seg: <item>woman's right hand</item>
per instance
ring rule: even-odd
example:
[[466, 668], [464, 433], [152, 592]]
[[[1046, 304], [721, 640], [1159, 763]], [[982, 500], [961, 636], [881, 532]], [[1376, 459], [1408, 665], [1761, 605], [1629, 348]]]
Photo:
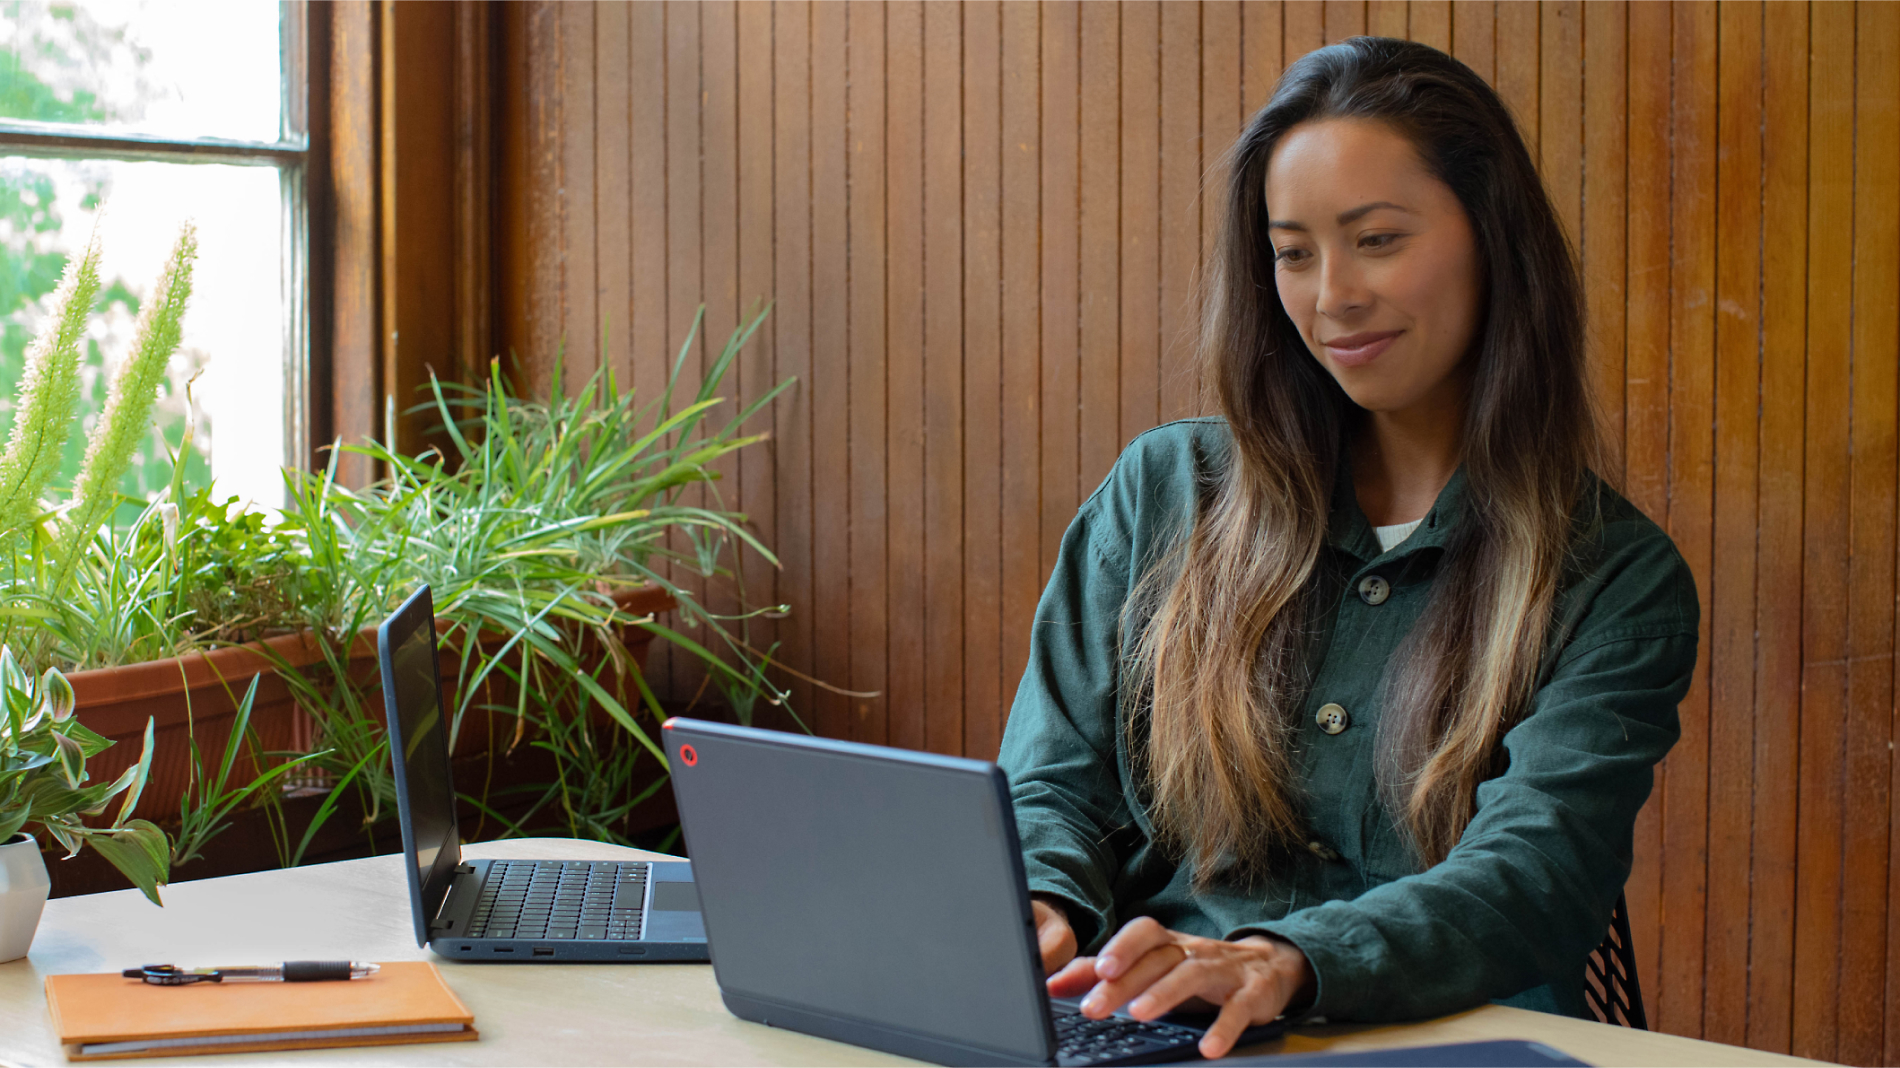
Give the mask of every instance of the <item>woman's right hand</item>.
[[1040, 952], [1045, 975], [1054, 975], [1076, 957], [1077, 945], [1075, 935], [1061, 907], [1048, 900], [1032, 897], [1032, 914], [1035, 921]]

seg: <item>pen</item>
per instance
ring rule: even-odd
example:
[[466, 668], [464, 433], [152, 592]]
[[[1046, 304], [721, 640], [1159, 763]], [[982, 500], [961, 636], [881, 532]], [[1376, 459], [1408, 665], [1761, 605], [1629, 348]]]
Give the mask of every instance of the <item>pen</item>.
[[288, 961], [280, 965], [236, 966], [202, 969], [189, 969], [167, 964], [153, 965], [123, 970], [123, 977], [137, 978], [154, 985], [184, 985], [201, 982], [299, 982], [362, 979], [374, 974], [380, 969], [378, 964], [352, 961]]

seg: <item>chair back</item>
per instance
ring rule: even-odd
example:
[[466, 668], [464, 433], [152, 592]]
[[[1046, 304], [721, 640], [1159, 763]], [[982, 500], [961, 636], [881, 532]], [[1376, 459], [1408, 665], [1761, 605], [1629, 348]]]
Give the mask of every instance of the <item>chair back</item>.
[[1609, 929], [1602, 943], [1585, 960], [1585, 998], [1594, 1016], [1601, 1022], [1648, 1030], [1647, 1022], [1636, 969], [1625, 897], [1620, 893], [1612, 913]]

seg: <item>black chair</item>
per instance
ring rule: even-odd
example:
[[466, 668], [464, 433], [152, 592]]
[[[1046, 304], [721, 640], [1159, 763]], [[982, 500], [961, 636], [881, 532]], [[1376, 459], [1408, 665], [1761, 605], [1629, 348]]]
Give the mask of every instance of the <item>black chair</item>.
[[1632, 946], [1626, 899], [1619, 893], [1604, 941], [1585, 960], [1585, 998], [1594, 1016], [1601, 1022], [1648, 1030]]

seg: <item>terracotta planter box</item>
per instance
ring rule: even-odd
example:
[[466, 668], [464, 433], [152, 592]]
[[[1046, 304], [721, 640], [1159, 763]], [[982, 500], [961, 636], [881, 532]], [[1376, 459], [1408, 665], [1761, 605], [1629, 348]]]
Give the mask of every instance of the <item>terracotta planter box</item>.
[[[215, 773], [235, 721], [235, 712], [253, 676], [261, 675], [251, 721], [261, 751], [308, 751], [315, 725], [259, 646], [266, 647], [295, 669], [321, 664], [324, 658], [312, 635], [303, 633], [176, 658], [68, 674], [77, 696], [77, 719], [117, 744], [88, 763], [94, 781], [109, 781], [138, 759], [147, 718], [153, 718], [155, 730], [154, 760], [136, 815], [156, 821], [174, 818], [191, 774], [190, 741], [194, 734], [208, 770]], [[360, 682], [374, 682], [377, 672], [374, 628], [365, 628], [352, 643], [346, 670]], [[662, 589], [647, 587], [615, 596], [620, 609], [636, 615], [660, 614], [677, 606]], [[473, 755], [489, 749], [488, 716], [470, 715], [454, 749], [457, 758]], [[621, 636], [637, 663], [643, 663], [652, 635], [631, 626]], [[259, 773], [247, 753], [239, 757], [228, 785], [248, 783]], [[457, 662], [446, 650], [441, 658], [445, 692], [453, 688]], [[372, 685], [365, 698], [370, 713], [382, 719], [380, 685]], [[498, 683], [487, 699], [501, 701], [506, 680], [491, 674]]]

